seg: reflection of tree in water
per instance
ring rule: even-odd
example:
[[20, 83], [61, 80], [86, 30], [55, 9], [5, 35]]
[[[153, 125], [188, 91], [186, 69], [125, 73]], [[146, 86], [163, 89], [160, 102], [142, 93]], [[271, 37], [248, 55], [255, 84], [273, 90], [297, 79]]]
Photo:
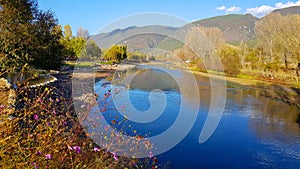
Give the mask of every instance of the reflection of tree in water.
[[130, 83], [130, 88], [136, 89], [140, 89], [148, 91], [151, 91], [155, 89], [168, 90], [174, 90], [179, 91], [179, 88], [175, 80], [172, 76], [165, 72], [161, 70], [157, 69], [144, 69], [144, 70], [138, 73], [133, 79]]
[[[251, 89], [235, 89], [231, 92], [228, 92], [227, 98], [232, 100], [239, 105], [239, 112], [244, 116], [249, 117], [248, 124], [250, 130], [256, 138], [259, 144], [268, 145], [268, 152], [263, 152], [266, 150], [261, 150], [261, 152], [256, 152], [259, 154], [264, 154], [263, 156], [264, 160], [269, 159], [268, 154], [279, 154], [283, 157], [287, 157], [287, 159], [300, 159], [300, 148], [299, 150], [300, 134], [299, 123], [300, 109], [296, 107], [280, 101], [264, 97], [260, 95], [260, 91]], [[258, 160], [262, 160], [260, 156], [257, 156]]]
[[258, 138], [264, 140], [287, 142], [294, 140], [299, 141], [299, 133], [300, 135], [299, 125], [300, 109], [296, 107], [280, 101], [268, 98], [261, 96], [259, 90], [247, 89], [242, 89], [238, 90], [234, 90], [234, 92], [228, 92], [228, 98], [233, 100], [240, 105], [242, 109], [240, 112], [250, 116], [249, 123], [250, 128], [253, 130]]
[[[115, 84], [127, 87], [130, 89], [137, 89], [147, 91], [151, 91], [155, 89], [159, 89], [166, 92], [171, 91], [175, 92], [179, 92], [184, 95], [182, 96], [186, 99], [192, 104], [199, 104], [199, 102], [194, 102], [199, 99], [199, 98], [193, 98], [196, 97], [195, 92], [199, 92], [200, 100], [200, 104], [209, 107], [211, 102], [211, 85], [208, 77], [199, 76], [195, 75], [195, 79], [198, 84], [198, 89], [191, 88], [191, 73], [182, 71], [179, 67], [178, 70], [169, 70], [174, 71], [173, 74], [176, 77], [172, 77], [169, 73], [163, 71], [165, 67], [169, 69], [166, 65], [162, 65], [162, 69], [149, 68], [147, 69], [138, 69], [140, 68], [115, 73], [115, 77], [112, 83]], [[180, 90], [178, 83], [183, 83], [182, 87]], [[215, 85], [219, 85], [217, 81]], [[133, 79], [129, 82], [128, 79]]]

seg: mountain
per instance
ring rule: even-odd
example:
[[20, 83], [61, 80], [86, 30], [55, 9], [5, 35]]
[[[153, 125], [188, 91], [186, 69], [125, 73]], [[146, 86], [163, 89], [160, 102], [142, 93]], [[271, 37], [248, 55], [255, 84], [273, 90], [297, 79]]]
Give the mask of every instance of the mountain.
[[[161, 50], [173, 50], [178, 48], [183, 45], [185, 35], [189, 28], [196, 26], [211, 27], [216, 27], [222, 30], [226, 42], [236, 44], [242, 41], [251, 41], [255, 38], [255, 34], [254, 29], [256, 23], [259, 19], [254, 16], [250, 14], [228, 14], [226, 15], [213, 17], [196, 21], [179, 28], [167, 26], [154, 25], [150, 26], [146, 26], [140, 27], [134, 26], [123, 29], [117, 29], [111, 32], [98, 34], [91, 37], [102, 48], [108, 48], [117, 43], [122, 44], [127, 44], [129, 51], [140, 50], [148, 51], [154, 49], [160, 49], [157, 51], [161, 52]], [[273, 12], [279, 12], [284, 15], [291, 14], [300, 14], [300, 6], [295, 6], [286, 8], [273, 10]]]
[[123, 29], [116, 29], [111, 32], [98, 34], [91, 37], [101, 48], [108, 48], [117, 43], [122, 44], [126, 44], [131, 51], [144, 49], [155, 48], [165, 49], [170, 50], [175, 49], [183, 45], [180, 42], [168, 37], [169, 36], [174, 37], [182, 37], [177, 39], [183, 39], [185, 35], [184, 31], [187, 27], [192, 26], [217, 27], [221, 29], [224, 33], [224, 37], [227, 42], [238, 42], [243, 40], [246, 41], [254, 37], [254, 30], [255, 22], [259, 19], [249, 14], [244, 15], [232, 14], [227, 15], [214, 17], [192, 22], [192, 23], [179, 28], [167, 26], [161, 26], [157, 25], [138, 27], [134, 26]]
[[126, 44], [130, 50], [137, 50], [145, 48], [154, 48], [159, 42], [163, 40], [169, 35], [174, 34], [178, 28], [174, 27], [167, 26], [151, 25], [153, 26], [148, 26], [138, 27], [134, 26], [123, 29], [117, 29], [111, 32], [98, 34], [91, 37], [100, 47], [101, 48], [108, 48], [112, 46], [114, 44]]
[[207, 27], [216, 27], [222, 30], [225, 40], [226, 41], [231, 43], [235, 42], [246, 41], [255, 38], [254, 31], [255, 23], [259, 19], [250, 14], [244, 14], [246, 15], [238, 14], [229, 14], [227, 15], [219, 16], [205, 19], [197, 21], [192, 22], [193, 25]]
[[290, 7], [279, 9], [274, 10], [273, 12], [278, 12], [282, 14], [282, 15], [295, 14], [300, 14], [300, 6], [293, 6], [291, 7]]

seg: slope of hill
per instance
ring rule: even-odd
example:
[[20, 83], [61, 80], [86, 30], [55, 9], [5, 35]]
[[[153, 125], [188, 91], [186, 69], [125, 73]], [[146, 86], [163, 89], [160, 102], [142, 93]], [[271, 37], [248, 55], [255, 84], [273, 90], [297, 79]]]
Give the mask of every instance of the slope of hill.
[[246, 41], [255, 37], [254, 32], [255, 22], [259, 19], [249, 14], [242, 15], [240, 14], [229, 14], [227, 15], [219, 16], [205, 19], [197, 21], [191, 23], [197, 26], [210, 27], [215, 27], [220, 28], [223, 32], [225, 40], [228, 42]]
[[167, 26], [152, 25], [152, 26], [137, 27], [135, 26], [130, 27], [123, 29], [117, 29], [111, 32], [98, 34], [91, 37], [100, 47], [101, 48], [108, 48], [112, 46], [114, 44], [122, 43], [126, 42], [126, 43], [129, 47], [146, 48], [152, 48], [154, 47], [167, 36], [173, 34], [178, 28]]
[[295, 14], [300, 14], [300, 6], [294, 6], [290, 7], [281, 9], [277, 9], [272, 12], [278, 12], [282, 14], [282, 15]]
[[129, 51], [141, 50], [151, 48], [156, 48], [157, 45], [162, 41], [167, 38], [167, 36], [158, 34], [150, 33], [143, 33], [145, 34], [140, 34], [132, 36], [129, 37], [119, 42], [118, 44], [122, 44], [126, 45]]

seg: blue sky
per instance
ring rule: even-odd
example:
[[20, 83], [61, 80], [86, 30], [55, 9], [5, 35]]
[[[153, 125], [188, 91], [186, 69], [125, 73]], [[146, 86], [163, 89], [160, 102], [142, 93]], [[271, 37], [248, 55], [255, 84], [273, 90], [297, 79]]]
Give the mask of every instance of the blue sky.
[[[111, 22], [120, 23], [114, 25], [115, 28], [120, 27], [122, 28], [132, 26], [131, 24], [135, 24], [138, 26], [149, 24], [162, 24], [162, 22], [166, 21], [168, 26], [179, 26], [185, 22], [171, 22], [172, 17], [179, 18], [184, 21], [192, 21], [225, 14], [234, 13], [242, 14], [246, 13], [250, 13], [258, 17], [261, 17], [275, 9], [291, 6], [300, 6], [300, 0], [284, 1], [286, 0], [275, 0], [253, 1], [249, 0], [245, 1], [241, 0], [213, 0], [209, 1], [197, 0], [129, 0], [110, 0], [106, 1], [96, 0], [38, 0], [40, 9], [44, 10], [46, 9], [50, 9], [54, 12], [56, 17], [58, 18], [59, 24], [63, 25], [70, 24], [73, 30], [73, 34], [75, 34], [79, 27], [86, 29], [92, 34], [105, 30], [102, 28], [113, 23]], [[163, 15], [153, 15], [152, 21], [150, 21], [149, 16], [136, 22], [125, 22], [121, 23], [119, 19], [128, 16], [146, 13], [153, 12], [156, 14], [163, 13]], [[127, 20], [137, 20], [135, 16]], [[167, 18], [169, 14], [171, 17]]]

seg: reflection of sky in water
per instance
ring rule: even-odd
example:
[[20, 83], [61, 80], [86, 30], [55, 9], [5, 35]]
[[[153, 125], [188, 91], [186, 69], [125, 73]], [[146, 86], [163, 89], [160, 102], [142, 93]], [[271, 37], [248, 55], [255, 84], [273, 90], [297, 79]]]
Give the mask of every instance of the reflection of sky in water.
[[[167, 129], [175, 120], [177, 116], [179, 111], [180, 101], [180, 97], [181, 97], [180, 93], [172, 91], [166, 91], [165, 93], [167, 97], [167, 105], [165, 110], [159, 118], [152, 122], [143, 124], [127, 121], [125, 125], [123, 122], [120, 126], [132, 126], [127, 132], [132, 135], [132, 129], [139, 131], [138, 134], [145, 135], [156, 135], [161, 133]], [[138, 89], [133, 89], [129, 91], [130, 100], [133, 106], [137, 109], [141, 111], [145, 111], [150, 108], [150, 104], [148, 99], [150, 92]], [[109, 104], [107, 110], [103, 115], [106, 119], [109, 122], [117, 117], [123, 117], [120, 113], [116, 111], [116, 109], [113, 104], [111, 97], [106, 100]], [[96, 82], [96, 91], [100, 96], [104, 95], [107, 90], [111, 89], [111, 85], [106, 85], [108, 86], [100, 88], [97, 86], [102, 86], [103, 81]], [[117, 86], [118, 92], [121, 92], [127, 88], [121, 86]], [[124, 103], [124, 111], [127, 105]], [[114, 95], [118, 97], [118, 94]], [[159, 102], [155, 104], [160, 104]], [[101, 104], [100, 107], [101, 110]]]
[[[199, 134], [206, 118], [210, 101], [210, 90], [208, 78], [197, 76], [201, 101], [197, 120], [194, 126], [186, 138], [173, 149], [159, 156], [160, 162], [165, 163], [169, 160], [173, 168], [258, 168], [298, 168], [300, 165], [300, 132], [299, 125], [296, 121], [300, 113], [299, 109], [277, 100], [270, 99], [260, 96], [259, 91], [242, 87], [239, 88], [233, 87], [228, 88], [226, 105], [224, 114], [220, 123], [216, 131], [210, 139], [202, 145], [198, 143]], [[155, 135], [165, 131], [174, 121], [178, 114], [181, 94], [174, 90], [168, 90], [168, 86], [164, 86], [167, 99], [167, 106], [163, 114], [156, 120], [150, 123], [142, 124], [130, 122], [125, 125], [132, 125], [132, 128], [127, 130], [129, 134], [133, 134], [131, 130], [136, 130], [142, 135], [146, 134]], [[136, 109], [143, 111], [147, 110], [151, 106], [148, 100], [150, 87], [160, 87], [151, 85], [144, 86], [147, 76], [151, 75], [154, 79], [166, 77], [164, 74], [160, 77], [159, 72], [145, 71], [140, 77], [136, 79], [136, 84], [131, 86], [130, 97], [132, 103]], [[112, 104], [109, 104], [110, 108], [104, 115], [108, 122], [109, 122], [117, 116], [121, 117], [119, 113], [115, 111]], [[112, 87], [109, 83], [106, 87], [101, 86], [106, 82], [102, 80], [96, 83], [95, 90], [101, 96], [106, 91]], [[169, 89], [175, 88], [173, 82], [169, 85]], [[180, 75], [181, 80], [185, 80], [184, 75]], [[133, 73], [140, 70], [134, 70], [129, 73]], [[187, 98], [192, 102], [194, 98]], [[144, 83], [138, 84], [139, 80]], [[166, 85], [164, 82], [159, 84]]]

